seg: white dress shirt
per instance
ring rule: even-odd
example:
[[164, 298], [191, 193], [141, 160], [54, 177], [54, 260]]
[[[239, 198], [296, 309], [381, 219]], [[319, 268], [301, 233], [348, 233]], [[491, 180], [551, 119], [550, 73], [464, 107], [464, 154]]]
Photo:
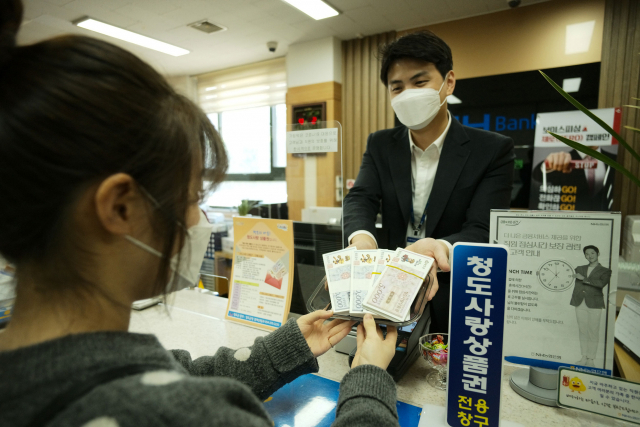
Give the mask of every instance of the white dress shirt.
[[[412, 199], [414, 216], [413, 223], [418, 226], [425, 209], [428, 200], [432, 190], [443, 144], [451, 124], [451, 114], [448, 112], [448, 122], [447, 126], [443, 132], [433, 143], [428, 146], [426, 150], [421, 149], [413, 142], [410, 129], [408, 134], [411, 152], [412, 190]], [[350, 235], [348, 239], [349, 244], [355, 236], [359, 234], [365, 234], [371, 237], [375, 241], [375, 237], [369, 232], [365, 230], [358, 230]], [[426, 220], [416, 237], [421, 238], [425, 238]], [[414, 236], [414, 231], [410, 221], [408, 225], [407, 236]], [[452, 245], [448, 242], [444, 240], [440, 240], [449, 247], [449, 251], [450, 255], [452, 251]]]

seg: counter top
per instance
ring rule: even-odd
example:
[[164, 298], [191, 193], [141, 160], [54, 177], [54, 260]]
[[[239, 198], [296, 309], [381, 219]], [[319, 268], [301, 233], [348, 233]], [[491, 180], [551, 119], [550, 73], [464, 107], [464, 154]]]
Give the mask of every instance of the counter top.
[[[241, 348], [252, 345], [256, 337], [267, 335], [266, 331], [256, 329], [225, 320], [224, 316], [228, 299], [218, 297], [196, 290], [184, 290], [168, 296], [167, 304], [157, 305], [142, 311], [133, 311], [130, 326], [130, 332], [155, 334], [166, 349], [183, 349], [189, 351], [194, 358], [206, 355], [213, 355], [219, 347]], [[531, 402], [516, 394], [509, 385], [509, 376], [515, 370], [527, 367], [505, 363], [503, 380], [502, 419], [512, 421], [527, 426], [559, 426], [563, 427], [580, 426], [625, 425], [629, 424], [598, 415], [573, 410], [549, 407]], [[398, 400], [421, 407], [427, 404], [445, 407], [446, 393], [429, 386], [425, 379], [430, 370], [425, 360], [419, 358], [398, 383]], [[339, 382], [349, 370], [347, 355], [335, 352], [333, 349], [318, 358], [320, 368], [319, 375]]]

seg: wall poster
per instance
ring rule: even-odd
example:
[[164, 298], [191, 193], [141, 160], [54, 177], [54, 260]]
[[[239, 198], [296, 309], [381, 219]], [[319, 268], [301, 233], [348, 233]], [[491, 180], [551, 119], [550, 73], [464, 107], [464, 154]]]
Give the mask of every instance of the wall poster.
[[505, 329], [505, 359], [511, 362], [552, 369], [568, 365], [587, 372], [610, 375], [613, 367], [614, 333], [616, 308], [617, 270], [621, 213], [516, 211], [491, 210], [490, 241], [494, 243], [506, 245], [509, 251]]
[[[531, 186], [529, 208], [541, 210], [610, 211], [613, 203], [613, 185], [615, 172], [603, 162], [586, 155], [568, 146], [546, 132], [550, 131], [594, 149], [614, 160], [617, 158], [618, 144], [605, 130], [579, 110], [572, 111], [538, 114], [535, 134]], [[615, 130], [619, 132], [621, 116], [620, 108], [592, 109], [593, 113]]]

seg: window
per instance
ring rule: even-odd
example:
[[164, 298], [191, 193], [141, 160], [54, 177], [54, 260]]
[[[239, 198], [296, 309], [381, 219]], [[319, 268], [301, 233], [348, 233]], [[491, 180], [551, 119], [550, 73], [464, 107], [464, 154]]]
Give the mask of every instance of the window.
[[286, 75], [284, 58], [271, 60], [198, 76], [198, 88], [200, 104], [223, 138], [229, 157], [229, 167], [226, 181], [285, 181], [286, 153]]
[[266, 106], [241, 109], [209, 114], [208, 117], [219, 131], [224, 141], [229, 157], [229, 166], [227, 180], [234, 181], [254, 181], [285, 180], [284, 169], [286, 165], [286, 104], [280, 104], [272, 107]]

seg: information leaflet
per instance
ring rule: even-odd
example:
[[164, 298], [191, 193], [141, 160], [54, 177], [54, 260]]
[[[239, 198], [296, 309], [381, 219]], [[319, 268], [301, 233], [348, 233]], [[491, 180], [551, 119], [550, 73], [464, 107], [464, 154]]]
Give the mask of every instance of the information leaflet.
[[278, 328], [286, 321], [291, 304], [293, 269], [293, 229], [291, 221], [248, 217], [234, 217], [234, 241], [233, 262], [227, 311], [225, 318], [264, 329], [271, 330]]
[[447, 423], [451, 426], [466, 426], [473, 425], [494, 426], [499, 425], [503, 360], [503, 343], [505, 308], [505, 289], [507, 270], [508, 249], [500, 245], [487, 245], [463, 243], [456, 243], [453, 248], [450, 296], [449, 351], [447, 375]]
[[492, 242], [507, 245], [510, 253], [509, 257], [505, 335], [505, 357], [510, 362], [557, 370], [561, 366], [574, 366], [582, 371], [611, 375], [613, 366], [615, 303], [620, 227], [620, 213], [514, 211], [492, 210], [491, 216], [490, 238]]

